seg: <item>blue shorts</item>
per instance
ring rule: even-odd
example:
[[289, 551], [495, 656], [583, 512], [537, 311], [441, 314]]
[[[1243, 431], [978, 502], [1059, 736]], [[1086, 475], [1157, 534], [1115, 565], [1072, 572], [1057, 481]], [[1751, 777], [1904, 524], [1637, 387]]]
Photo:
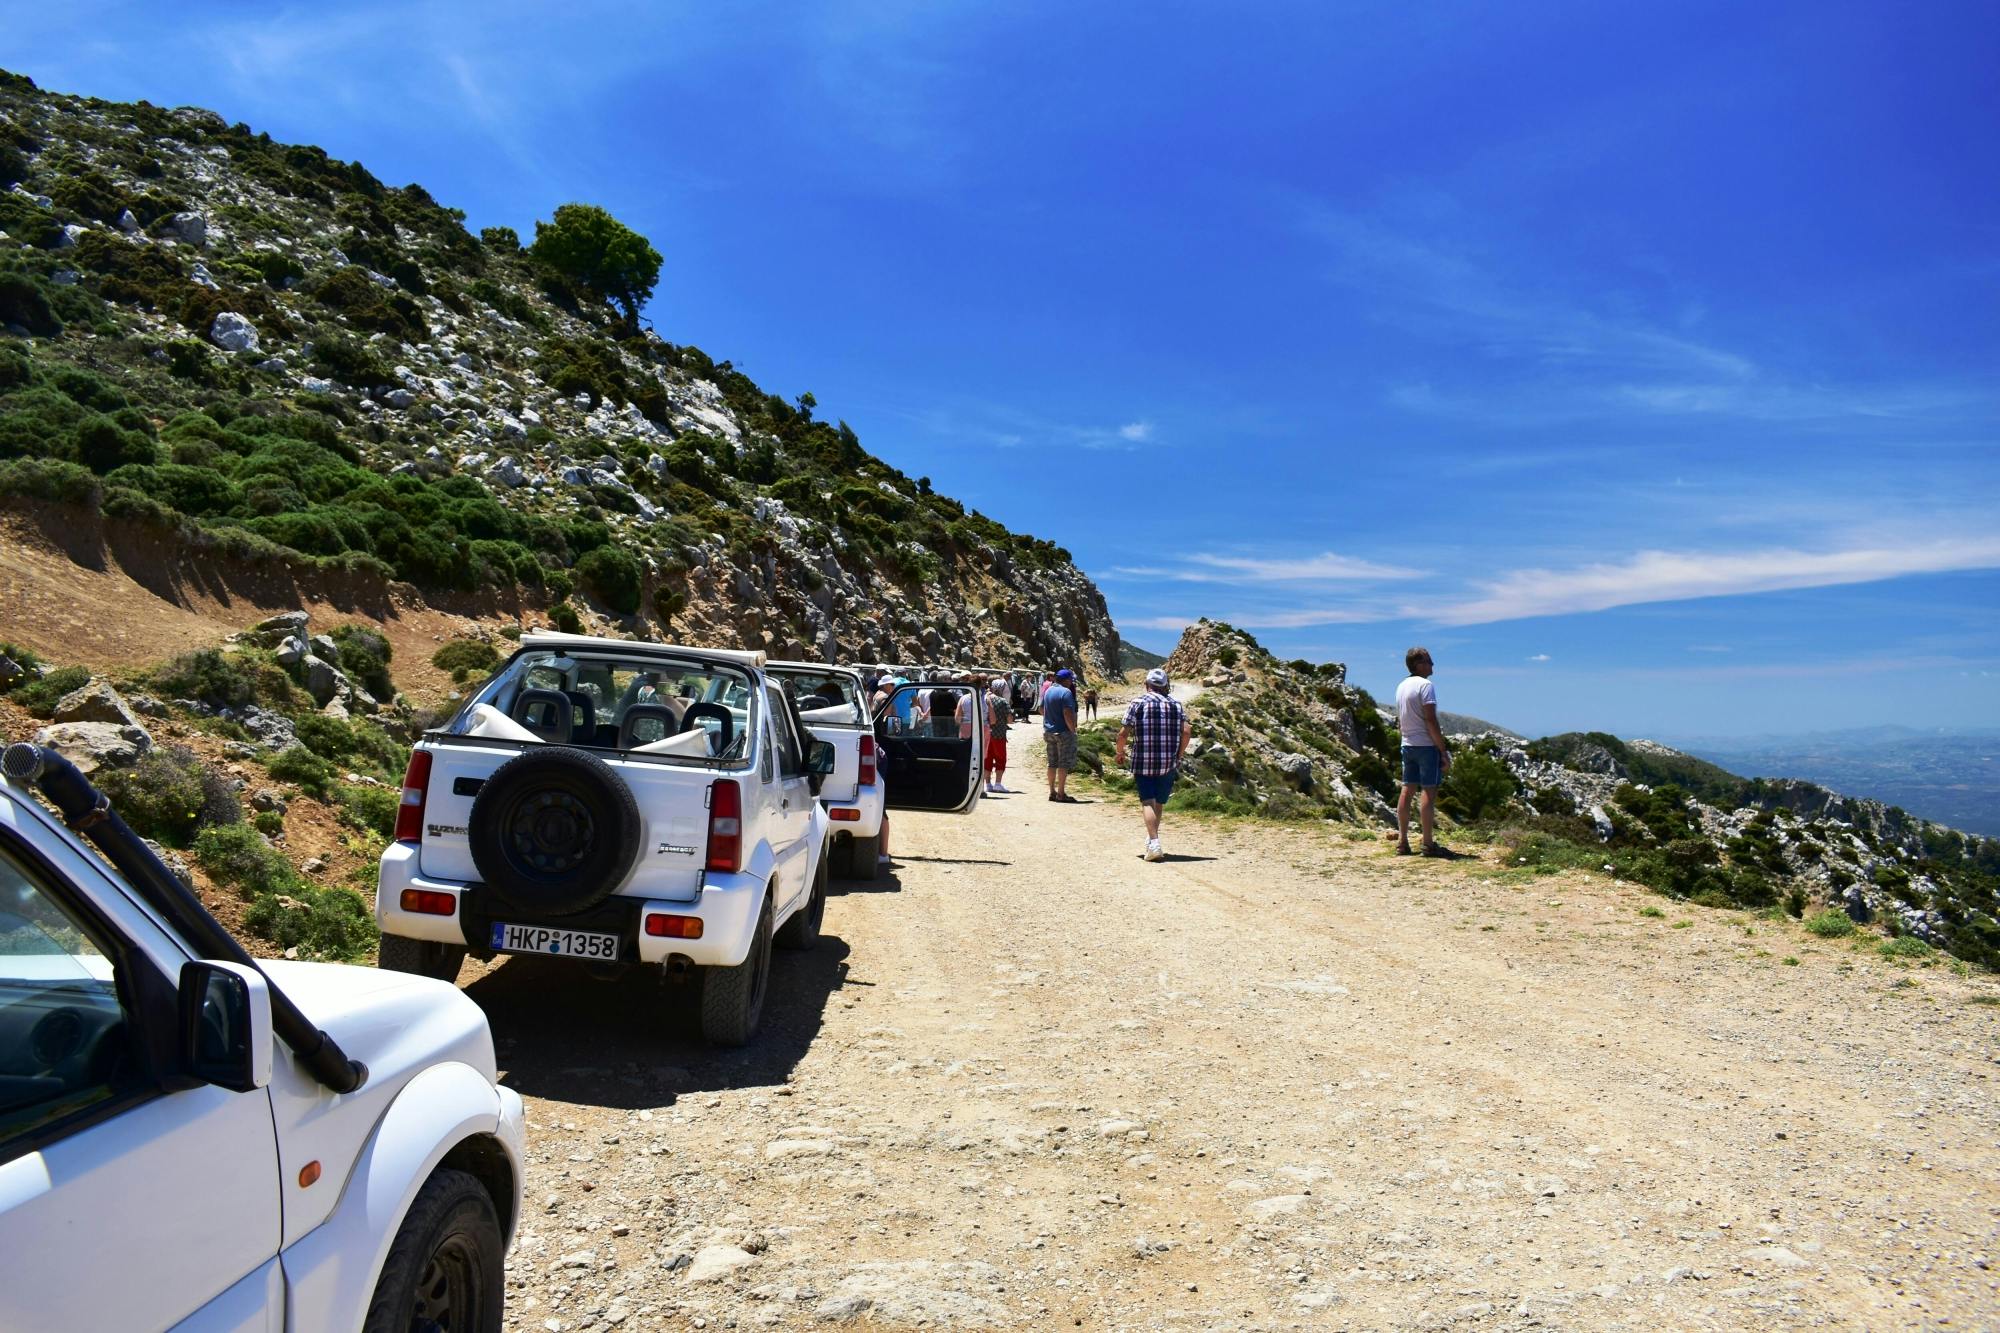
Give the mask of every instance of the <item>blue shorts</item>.
[[1433, 789], [1441, 783], [1441, 753], [1435, 746], [1417, 746], [1405, 745], [1401, 747], [1402, 765], [1402, 784]]
[[1139, 799], [1144, 803], [1166, 804], [1171, 794], [1177, 774], [1170, 772], [1165, 774], [1153, 775], [1135, 775], [1134, 780]]

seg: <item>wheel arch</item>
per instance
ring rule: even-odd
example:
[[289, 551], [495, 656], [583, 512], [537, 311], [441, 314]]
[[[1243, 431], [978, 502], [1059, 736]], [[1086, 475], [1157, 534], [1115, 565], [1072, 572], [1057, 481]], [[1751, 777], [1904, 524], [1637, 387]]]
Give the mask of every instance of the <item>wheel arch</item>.
[[331, 1215], [282, 1253], [287, 1276], [288, 1327], [361, 1327], [396, 1235], [424, 1182], [443, 1164], [466, 1170], [487, 1188], [511, 1244], [524, 1168], [518, 1105], [512, 1116], [504, 1115], [503, 1094], [478, 1071], [460, 1062], [427, 1067], [402, 1087], [357, 1156]]

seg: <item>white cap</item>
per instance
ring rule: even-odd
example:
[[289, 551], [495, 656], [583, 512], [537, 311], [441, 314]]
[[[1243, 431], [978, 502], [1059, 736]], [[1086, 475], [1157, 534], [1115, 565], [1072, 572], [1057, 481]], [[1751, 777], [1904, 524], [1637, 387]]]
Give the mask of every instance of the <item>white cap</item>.
[[1168, 687], [1169, 679], [1165, 670], [1159, 666], [1148, 671], [1146, 678], [1146, 684], [1150, 687]]

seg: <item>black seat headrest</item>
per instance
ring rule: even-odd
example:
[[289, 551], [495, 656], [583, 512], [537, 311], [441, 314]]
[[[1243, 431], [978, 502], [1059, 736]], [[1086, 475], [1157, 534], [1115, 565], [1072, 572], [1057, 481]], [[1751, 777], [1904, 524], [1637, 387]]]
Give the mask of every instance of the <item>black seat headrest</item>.
[[672, 709], [662, 704], [634, 703], [627, 707], [620, 722], [618, 745], [619, 749], [630, 749], [637, 745], [659, 740], [678, 733], [680, 729], [679, 719]]
[[728, 708], [720, 704], [705, 701], [691, 704], [685, 711], [681, 724], [682, 732], [703, 729], [703, 719], [712, 719], [720, 723], [711, 736], [710, 756], [722, 754], [730, 748], [734, 735], [734, 719]]
[[568, 745], [572, 739], [573, 706], [570, 697], [560, 691], [530, 688], [521, 691], [512, 708], [511, 717], [546, 742]]
[[586, 743], [594, 740], [596, 730], [595, 705], [591, 695], [586, 692], [570, 690], [562, 692], [572, 705], [573, 717], [571, 739]]

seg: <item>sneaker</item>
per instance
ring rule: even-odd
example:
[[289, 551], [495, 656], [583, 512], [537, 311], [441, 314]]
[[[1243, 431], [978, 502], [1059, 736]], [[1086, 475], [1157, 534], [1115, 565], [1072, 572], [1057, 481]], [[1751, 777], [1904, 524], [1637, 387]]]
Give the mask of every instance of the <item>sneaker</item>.
[[1165, 860], [1165, 854], [1159, 840], [1150, 840], [1147, 845], [1144, 855], [1145, 861], [1157, 863]]

